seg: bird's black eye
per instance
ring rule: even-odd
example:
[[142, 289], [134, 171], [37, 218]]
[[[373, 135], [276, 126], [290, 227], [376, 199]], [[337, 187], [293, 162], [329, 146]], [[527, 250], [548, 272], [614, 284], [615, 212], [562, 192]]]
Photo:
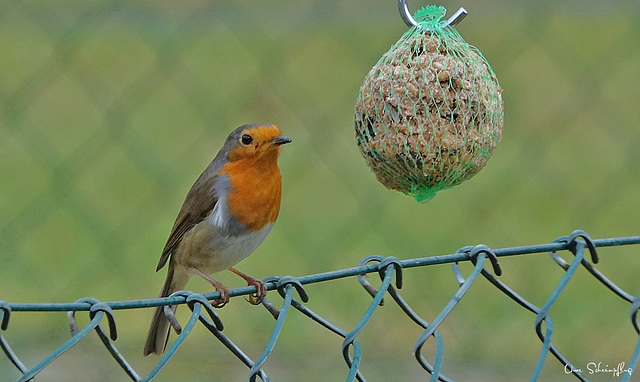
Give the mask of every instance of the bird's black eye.
[[241, 138], [241, 143], [244, 145], [248, 145], [252, 143], [253, 142], [253, 138], [249, 135], [247, 134], [243, 134]]

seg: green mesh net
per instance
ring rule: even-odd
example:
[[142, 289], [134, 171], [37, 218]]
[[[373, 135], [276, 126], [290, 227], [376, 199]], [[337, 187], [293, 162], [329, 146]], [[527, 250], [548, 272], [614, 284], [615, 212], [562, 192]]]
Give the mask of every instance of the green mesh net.
[[502, 92], [495, 74], [479, 51], [465, 42], [456, 30], [442, 21], [446, 11], [443, 7], [430, 6], [420, 10], [414, 15], [417, 25], [413, 26], [382, 57], [364, 79], [355, 108], [354, 126], [358, 146], [369, 167], [384, 186], [412, 195], [420, 202], [427, 202], [439, 191], [459, 184], [479, 172], [486, 164], [501, 139], [504, 117]]

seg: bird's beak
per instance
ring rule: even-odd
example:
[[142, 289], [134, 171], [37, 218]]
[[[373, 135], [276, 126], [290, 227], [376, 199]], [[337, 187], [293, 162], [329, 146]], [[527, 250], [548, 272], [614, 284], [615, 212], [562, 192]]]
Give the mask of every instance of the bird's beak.
[[293, 141], [289, 138], [285, 136], [277, 136], [270, 142], [275, 146], [277, 146], [292, 142]]

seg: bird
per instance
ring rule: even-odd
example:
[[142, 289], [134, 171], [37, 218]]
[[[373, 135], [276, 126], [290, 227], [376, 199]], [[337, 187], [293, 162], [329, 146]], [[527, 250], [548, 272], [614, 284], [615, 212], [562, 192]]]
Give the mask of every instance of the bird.
[[[281, 203], [281, 174], [277, 163], [281, 146], [291, 142], [290, 138], [283, 136], [275, 124], [246, 124], [237, 128], [230, 133], [222, 147], [213, 160], [197, 179], [188, 192], [162, 252], [156, 271], [160, 270], [168, 263], [167, 276], [159, 298], [166, 297], [184, 288], [191, 277], [196, 275], [208, 280], [221, 296], [211, 304], [219, 309], [229, 301], [229, 289], [221, 283], [213, 279], [210, 275], [227, 269], [245, 279], [248, 285], [256, 286], [256, 292], [249, 297], [249, 302], [255, 305], [260, 304], [267, 291], [265, 283], [232, 267], [255, 251], [271, 230], [278, 216]], [[165, 350], [169, 335], [169, 322], [163, 312], [164, 306], [158, 306], [155, 310], [144, 348], [144, 356], [154, 353], [160, 356]]]

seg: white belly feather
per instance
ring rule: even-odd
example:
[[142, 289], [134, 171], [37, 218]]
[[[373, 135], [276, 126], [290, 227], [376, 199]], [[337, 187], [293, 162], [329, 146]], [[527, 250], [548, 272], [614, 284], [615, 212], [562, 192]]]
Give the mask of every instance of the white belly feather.
[[256, 250], [266, 237], [274, 224], [269, 224], [261, 230], [257, 231], [248, 231], [246, 234], [238, 236], [224, 236], [211, 239], [212, 248], [218, 248], [223, 250], [211, 251], [216, 253], [216, 259], [213, 272], [228, 269], [247, 257]]
[[[195, 268], [206, 274], [210, 274], [228, 269], [247, 257], [256, 250], [266, 237], [274, 224], [267, 224], [263, 229], [256, 231], [231, 229], [223, 223], [227, 220], [225, 208], [215, 208], [210, 215], [187, 232], [181, 243], [174, 254], [174, 261], [182, 265], [187, 269]], [[216, 207], [222, 204], [218, 203]]]

